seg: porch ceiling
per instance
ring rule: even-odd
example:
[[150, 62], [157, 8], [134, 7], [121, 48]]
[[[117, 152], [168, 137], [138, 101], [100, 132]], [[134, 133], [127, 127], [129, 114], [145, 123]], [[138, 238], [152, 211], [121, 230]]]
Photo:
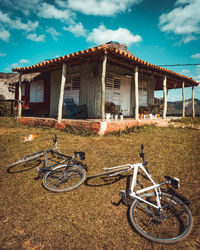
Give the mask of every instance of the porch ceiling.
[[114, 42], [110, 42], [99, 46], [80, 51], [54, 59], [41, 62], [37, 64], [31, 66], [20, 68], [16, 68], [12, 69], [13, 72], [17, 72], [25, 74], [36, 72], [51, 71], [56, 70], [61, 68], [63, 63], [67, 63], [70, 67], [82, 64], [86, 62], [101, 61], [104, 54], [108, 54], [108, 62], [114, 63], [128, 68], [134, 69], [134, 66], [138, 66], [140, 72], [150, 75], [156, 79], [156, 90], [162, 90], [162, 80], [164, 75], [166, 75], [168, 80], [167, 85], [168, 88], [181, 88], [183, 80], [185, 83], [185, 87], [193, 86], [197, 86], [198, 82], [189, 77], [182, 75], [170, 70], [152, 64], [142, 60], [136, 57], [123, 45]]

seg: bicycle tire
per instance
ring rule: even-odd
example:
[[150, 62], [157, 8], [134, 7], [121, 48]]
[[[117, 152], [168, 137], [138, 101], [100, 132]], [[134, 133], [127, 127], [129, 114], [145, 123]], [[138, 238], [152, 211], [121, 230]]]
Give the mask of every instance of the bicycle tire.
[[[99, 173], [91, 176], [87, 177], [87, 179], [98, 177], [105, 176], [105, 177], [109, 177], [110, 174], [114, 174], [124, 170], [128, 170], [130, 168], [128, 167], [123, 167], [125, 168], [118, 169], [108, 170], [104, 172]], [[121, 174], [120, 172], [119, 174]]]
[[[130, 219], [133, 226], [138, 233], [148, 240], [153, 241], [160, 243], [167, 244], [173, 244], [183, 240], [190, 234], [193, 225], [193, 221], [191, 213], [188, 207], [182, 201], [175, 197], [170, 194], [162, 192], [161, 197], [161, 204], [164, 213], [158, 213], [158, 209], [154, 208], [147, 204], [138, 200], [133, 201], [132, 205], [130, 207]], [[144, 199], [147, 198], [148, 202], [156, 203], [156, 197], [154, 193], [147, 193], [140, 197]], [[150, 216], [150, 212], [152, 213]]]
[[[37, 153], [32, 155], [26, 156], [22, 159], [13, 163], [8, 166], [7, 171], [9, 173], [17, 173], [29, 170], [30, 169], [37, 167], [35, 166], [28, 166], [28, 168], [25, 168], [25, 163], [29, 163], [36, 160], [40, 158], [44, 155], [44, 152], [39, 152], [37, 155]], [[10, 169], [14, 169], [12, 168], [16, 166], [18, 166], [19, 170], [14, 170], [14, 171]], [[20, 171], [20, 165], [22, 164], [21, 168], [22, 168]]]
[[[84, 169], [79, 165], [75, 164], [76, 165], [60, 165], [55, 167], [50, 171], [45, 174], [43, 178], [43, 186], [47, 189], [54, 192], [59, 192], [70, 191], [76, 188], [82, 184], [86, 178], [86, 173]], [[75, 179], [75, 181], [72, 180]]]

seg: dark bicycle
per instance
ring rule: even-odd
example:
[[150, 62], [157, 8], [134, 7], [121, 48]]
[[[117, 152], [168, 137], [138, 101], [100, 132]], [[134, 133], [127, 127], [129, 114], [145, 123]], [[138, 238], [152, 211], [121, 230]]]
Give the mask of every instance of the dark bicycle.
[[[36, 167], [38, 172], [38, 175], [36, 179], [43, 178], [43, 184], [45, 188], [51, 191], [58, 192], [69, 191], [76, 188], [83, 183], [86, 178], [87, 164], [80, 162], [85, 159], [85, 152], [74, 152], [74, 156], [67, 156], [61, 153], [58, 148], [57, 141], [57, 137], [56, 134], [53, 140], [54, 142], [54, 148], [44, 151], [40, 151], [30, 155], [26, 156], [22, 159], [8, 166], [7, 172], [12, 173], [21, 172], [27, 169], [31, 168]], [[43, 162], [42, 166], [40, 167], [37, 166], [37, 162]], [[20, 168], [20, 171], [12, 171], [16, 167]], [[78, 157], [81, 161], [78, 161], [77, 159]], [[52, 165], [52, 160], [54, 162]]]

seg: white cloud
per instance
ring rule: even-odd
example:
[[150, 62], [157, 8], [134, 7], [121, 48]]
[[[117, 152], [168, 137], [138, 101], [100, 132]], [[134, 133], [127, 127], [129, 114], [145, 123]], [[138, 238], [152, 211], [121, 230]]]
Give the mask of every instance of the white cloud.
[[20, 18], [16, 19], [11, 19], [8, 14], [6, 14], [1, 11], [0, 12], [0, 22], [4, 24], [4, 25], [8, 25], [9, 28], [14, 29], [22, 30], [31, 31], [35, 30], [38, 26], [38, 21], [33, 22], [29, 20], [28, 21], [27, 23], [23, 23]]
[[187, 74], [191, 72], [190, 70], [184, 69], [182, 70], [181, 71], [182, 74]]
[[37, 6], [41, 0], [30, 0], [32, 1], [22, 0], [18, 1], [14, 0], [1, 0], [2, 7], [3, 6], [7, 7], [7, 9], [11, 10], [15, 10], [20, 11], [27, 16], [28, 15], [32, 12], [34, 12], [34, 11], [37, 7]]
[[200, 0], [180, 0], [176, 1], [175, 5], [180, 5], [168, 13], [165, 13], [160, 16], [159, 20], [159, 24], [161, 31], [175, 33], [173, 34], [184, 36], [182, 42], [187, 43], [193, 40], [196, 40], [200, 33]]
[[126, 43], [124, 44], [129, 45], [135, 43], [141, 42], [142, 40], [141, 36], [132, 34], [128, 29], [122, 28], [121, 27], [116, 30], [107, 29], [104, 25], [100, 25], [98, 28], [94, 28], [92, 32], [88, 35], [87, 40], [87, 41], [92, 42], [97, 44], [101, 44], [113, 40], [111, 41], [116, 41], [122, 43]]
[[41, 34], [43, 35], [38, 35], [34, 33], [32, 34], [27, 35], [27, 38], [30, 40], [37, 42], [44, 42], [45, 40], [45, 35]]
[[6, 56], [6, 53], [4, 53], [0, 52], [0, 57], [2, 57]]
[[10, 32], [4, 29], [5, 28], [0, 28], [0, 39], [6, 42], [8, 42], [10, 37]]
[[177, 0], [175, 3], [175, 5], [179, 5], [186, 4], [191, 2], [191, 0]]
[[69, 31], [75, 35], [77, 37], [81, 36], [85, 37], [86, 35], [87, 30], [85, 29], [84, 28], [82, 24], [83, 23], [78, 22], [80, 23], [73, 25], [68, 26], [70, 27], [63, 27], [64, 30]]
[[25, 59], [20, 59], [22, 60], [19, 60], [20, 65], [21, 64], [28, 63], [29, 61]]
[[73, 19], [75, 18], [75, 14], [70, 10], [67, 9], [61, 10], [57, 8], [53, 5], [46, 3], [42, 3], [38, 8], [38, 16], [43, 18], [52, 19], [57, 19], [63, 22], [74, 23]]
[[200, 59], [200, 53], [195, 53], [197, 54], [191, 55], [191, 58], [198, 59]]
[[49, 33], [50, 33], [54, 40], [57, 40], [57, 37], [61, 35], [61, 33], [57, 32], [55, 28], [53, 27], [49, 27], [49, 29], [48, 27], [46, 31]]
[[[142, 0], [83, 0], [75, 0], [77, 1], [72, 0], [68, 0], [68, 7], [75, 11], [78, 11], [82, 13], [87, 15], [106, 16], [113, 16], [118, 13], [124, 12], [127, 10], [129, 10], [132, 5], [142, 2]], [[59, 1], [61, 5], [61, 2], [65, 3], [63, 1], [59, 0]]]

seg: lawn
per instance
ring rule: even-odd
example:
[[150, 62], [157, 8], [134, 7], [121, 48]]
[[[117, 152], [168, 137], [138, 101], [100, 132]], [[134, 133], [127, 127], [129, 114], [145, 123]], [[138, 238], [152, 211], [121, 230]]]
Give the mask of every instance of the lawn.
[[[127, 134], [115, 135], [110, 135], [103, 137], [93, 136], [80, 136], [53, 129], [43, 128], [35, 128], [19, 125], [11, 118], [0, 118], [0, 205], [0, 249], [7, 249], [175, 249], [196, 249], [200, 247], [200, 218], [199, 214], [200, 202], [200, 130], [185, 128], [160, 128], [152, 126], [138, 128]], [[142, 237], [131, 227], [128, 216], [128, 206], [121, 204], [117, 206], [115, 204], [120, 200], [119, 191], [126, 188], [128, 178], [124, 177], [107, 185], [98, 185], [98, 179], [89, 181], [72, 191], [64, 193], [53, 193], [43, 188], [41, 179], [35, 180], [37, 174], [35, 169], [19, 173], [11, 174], [7, 173], [7, 166], [13, 162], [19, 160], [25, 155], [44, 149], [50, 148], [53, 144], [52, 137], [57, 132], [59, 148], [62, 152], [68, 155], [76, 151], [86, 151], [86, 161], [88, 165], [88, 176], [101, 171], [103, 167], [109, 167], [121, 164], [138, 162], [140, 160], [138, 152], [141, 143], [143, 143], [150, 171], [154, 179], [158, 182], [164, 180], [164, 175], [178, 176], [181, 181], [181, 187], [179, 192], [191, 200], [191, 210], [194, 221], [193, 230], [189, 237], [184, 241], [171, 246], [167, 246], [150, 242]], [[21, 137], [36, 133], [41, 135], [34, 140], [29, 142], [22, 142]]]

